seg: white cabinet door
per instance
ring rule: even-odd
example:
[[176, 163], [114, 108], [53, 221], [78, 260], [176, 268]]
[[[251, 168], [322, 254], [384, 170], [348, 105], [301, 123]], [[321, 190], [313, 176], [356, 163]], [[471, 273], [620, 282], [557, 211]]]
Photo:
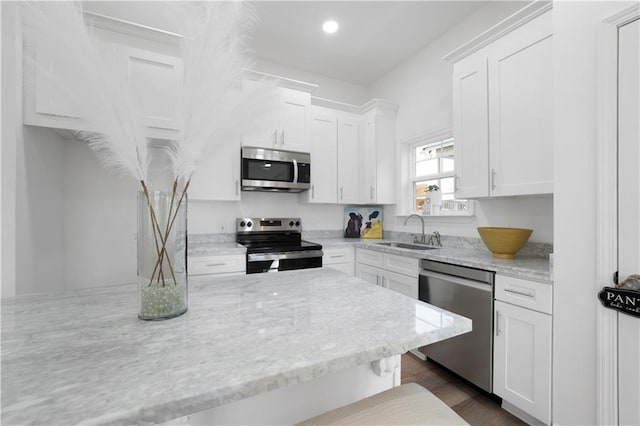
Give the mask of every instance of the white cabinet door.
[[496, 395], [546, 424], [551, 422], [551, 316], [519, 307], [499, 301], [495, 301], [494, 364], [493, 391]]
[[375, 111], [365, 114], [363, 125], [364, 127], [363, 136], [360, 141], [359, 158], [359, 194], [358, 198], [360, 203], [374, 203], [376, 200], [376, 172], [377, 168], [376, 153], [376, 132]]
[[397, 292], [418, 300], [419, 284], [418, 275], [413, 276], [409, 276], [388, 271], [385, 271], [382, 280], [384, 287]]
[[[276, 149], [280, 149], [303, 152], [309, 152], [310, 147], [309, 138], [310, 94], [286, 88], [277, 88], [274, 92], [271, 102], [255, 121], [247, 124], [247, 128], [243, 129], [242, 145]], [[255, 87], [262, 83], [246, 80], [242, 82], [244, 90], [260, 90]]]
[[182, 59], [128, 46], [120, 46], [119, 49], [127, 79], [133, 91], [133, 95], [148, 127], [152, 128], [178, 130], [177, 115], [177, 95], [182, 88], [183, 68]]
[[312, 114], [311, 125], [311, 189], [306, 193], [308, 201], [312, 203], [331, 203], [335, 204], [337, 201], [337, 123], [335, 115], [330, 115], [323, 111], [316, 111]]
[[358, 197], [359, 185], [358, 179], [359, 163], [359, 119], [354, 115], [346, 115], [338, 117], [338, 153], [337, 157], [338, 167], [337, 180], [338, 178], [338, 203], [345, 204], [357, 203], [359, 201]]
[[465, 198], [484, 197], [489, 195], [489, 179], [488, 175], [489, 165], [488, 107], [487, 102], [488, 91], [487, 82], [487, 64], [485, 56], [476, 54], [458, 62], [454, 65], [453, 84], [453, 122], [456, 177], [456, 198]]
[[290, 89], [282, 89], [282, 95], [281, 103], [274, 113], [274, 119], [277, 136], [276, 139], [277, 147], [282, 149], [303, 152], [309, 152], [310, 147], [308, 133], [308, 125], [310, 105], [310, 96], [308, 93], [295, 91]]
[[235, 138], [227, 141], [215, 147], [215, 154], [199, 166], [192, 178], [188, 192], [189, 200], [240, 201], [240, 135]]
[[553, 73], [552, 30], [551, 11], [542, 16], [497, 41], [491, 47], [488, 59], [489, 73], [489, 113], [491, 195], [497, 196], [553, 193]]
[[368, 265], [359, 263], [357, 266], [357, 270], [356, 273], [357, 277], [362, 279], [368, 282], [378, 285], [382, 285], [383, 281], [384, 274], [384, 270]]
[[78, 74], [79, 70], [73, 68], [65, 59], [52, 56], [47, 50], [40, 47], [36, 47], [36, 58], [37, 66], [46, 70], [51, 77], [39, 72], [36, 75], [35, 98], [35, 113], [67, 117], [79, 117], [79, 112], [70, 98], [74, 87], [73, 81], [80, 77]]

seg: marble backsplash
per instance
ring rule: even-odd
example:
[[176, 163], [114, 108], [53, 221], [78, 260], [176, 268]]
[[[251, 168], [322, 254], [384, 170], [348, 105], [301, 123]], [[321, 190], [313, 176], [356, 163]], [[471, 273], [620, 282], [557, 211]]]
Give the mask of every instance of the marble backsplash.
[[[443, 247], [450, 248], [460, 248], [487, 249], [480, 238], [465, 237], [442, 235], [441, 240]], [[553, 253], [553, 244], [534, 242], [527, 242], [523, 248], [517, 253], [521, 256], [548, 258], [549, 254]], [[234, 242], [236, 238], [235, 233], [221, 233], [217, 234], [189, 234], [189, 243], [219, 243]], [[317, 230], [303, 231], [303, 239], [309, 240], [329, 238], [342, 238], [344, 230], [339, 229], [337, 230]], [[413, 242], [415, 236], [419, 234], [405, 232], [389, 231], [384, 231], [384, 239], [389, 240], [408, 242]]]

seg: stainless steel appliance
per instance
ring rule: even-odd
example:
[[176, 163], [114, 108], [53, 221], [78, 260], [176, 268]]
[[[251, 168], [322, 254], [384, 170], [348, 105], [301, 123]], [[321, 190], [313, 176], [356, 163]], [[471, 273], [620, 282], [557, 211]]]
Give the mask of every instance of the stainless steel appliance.
[[323, 254], [321, 245], [302, 240], [301, 235], [302, 226], [300, 218], [237, 218], [236, 223], [236, 241], [247, 247], [246, 264], [246, 270], [247, 274], [322, 267], [322, 258]]
[[472, 332], [419, 348], [426, 356], [459, 375], [487, 392], [492, 393], [493, 325], [493, 304], [494, 272], [426, 260], [422, 260], [419, 281], [419, 299], [426, 302], [471, 319], [473, 328]]
[[241, 166], [242, 182], [241, 190], [250, 191], [301, 192], [310, 189], [310, 154], [298, 152], [254, 147], [242, 147], [241, 154], [242, 162]]

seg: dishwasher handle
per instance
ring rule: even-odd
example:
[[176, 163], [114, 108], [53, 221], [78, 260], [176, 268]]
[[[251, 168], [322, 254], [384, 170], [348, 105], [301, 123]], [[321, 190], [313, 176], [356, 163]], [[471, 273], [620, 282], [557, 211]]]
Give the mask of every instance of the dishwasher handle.
[[427, 270], [422, 269], [419, 276], [431, 277], [446, 281], [463, 286], [474, 288], [479, 290], [484, 291], [491, 293], [493, 292], [493, 285], [489, 283], [478, 282], [466, 279]]

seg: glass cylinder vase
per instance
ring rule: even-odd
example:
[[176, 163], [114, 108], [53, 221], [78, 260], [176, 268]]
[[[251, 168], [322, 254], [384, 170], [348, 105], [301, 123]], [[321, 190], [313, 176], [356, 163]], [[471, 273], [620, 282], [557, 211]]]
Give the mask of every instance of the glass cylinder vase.
[[138, 286], [138, 317], [144, 320], [157, 320], [173, 318], [187, 312], [188, 303], [186, 256], [187, 238], [187, 203], [186, 194], [177, 193], [157, 191], [139, 191], [137, 199], [137, 264]]

